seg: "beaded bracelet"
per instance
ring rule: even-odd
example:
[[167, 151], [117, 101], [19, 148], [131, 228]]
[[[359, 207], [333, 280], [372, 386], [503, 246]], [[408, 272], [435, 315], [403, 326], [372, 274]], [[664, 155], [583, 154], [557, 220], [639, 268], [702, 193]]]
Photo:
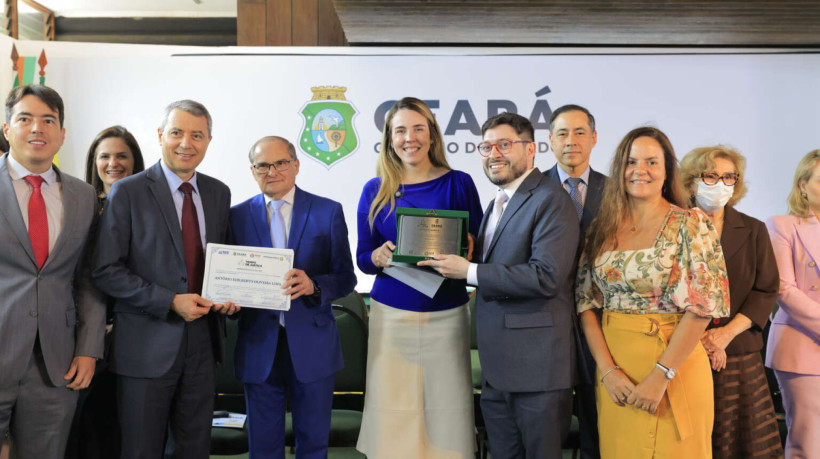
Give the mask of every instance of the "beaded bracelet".
[[604, 378], [609, 374], [614, 371], [620, 369], [620, 367], [616, 365], [615, 366], [605, 372], [600, 379], [600, 382], [603, 383]]

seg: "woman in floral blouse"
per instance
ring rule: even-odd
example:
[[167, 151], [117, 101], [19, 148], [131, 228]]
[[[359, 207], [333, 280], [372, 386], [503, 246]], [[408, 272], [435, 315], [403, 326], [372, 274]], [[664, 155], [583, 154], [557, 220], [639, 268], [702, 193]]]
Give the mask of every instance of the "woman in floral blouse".
[[729, 311], [728, 278], [719, 239], [708, 217], [698, 209], [685, 210], [685, 196], [679, 181], [674, 151], [666, 135], [656, 128], [642, 127], [628, 133], [617, 148], [601, 209], [589, 230], [579, 269], [576, 296], [583, 329], [597, 366], [600, 445], [602, 457], [711, 457], [711, 432], [714, 414], [710, 362], [700, 340], [710, 318], [727, 316]]

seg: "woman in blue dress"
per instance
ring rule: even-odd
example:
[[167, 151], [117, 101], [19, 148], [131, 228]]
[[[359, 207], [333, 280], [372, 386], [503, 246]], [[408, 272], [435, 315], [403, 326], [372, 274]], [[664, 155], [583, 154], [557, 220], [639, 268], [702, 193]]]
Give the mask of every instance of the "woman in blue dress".
[[465, 281], [445, 279], [435, 296], [431, 298], [384, 273], [395, 248], [396, 232], [395, 207], [456, 210], [469, 211], [469, 233], [476, 235], [483, 215], [476, 187], [468, 174], [451, 169], [447, 163], [441, 131], [429, 107], [419, 99], [407, 97], [395, 103], [387, 114], [377, 166], [377, 176], [364, 186], [358, 209], [358, 233], [357, 264], [364, 273], [377, 275], [371, 293], [371, 307], [364, 417], [357, 448], [371, 458], [465, 458], [474, 456], [475, 442], [469, 348], [470, 335], [467, 291]]

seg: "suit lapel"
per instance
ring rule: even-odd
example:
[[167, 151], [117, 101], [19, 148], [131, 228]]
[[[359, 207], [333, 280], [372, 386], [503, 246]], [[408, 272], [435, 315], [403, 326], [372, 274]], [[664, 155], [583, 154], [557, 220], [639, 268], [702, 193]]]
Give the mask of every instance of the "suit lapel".
[[542, 177], [542, 174], [536, 167], [524, 180], [516, 191], [504, 210], [494, 232], [493, 238], [488, 248], [487, 253], [484, 257], [485, 260], [488, 259], [506, 226], [525, 202], [531, 197], [533, 188], [536, 188]]
[[723, 230], [720, 239], [725, 260], [728, 260], [741, 248], [748, 239], [751, 230], [745, 226], [743, 220], [738, 212], [728, 205], [725, 209]]
[[216, 238], [220, 233], [218, 228], [219, 222], [216, 214], [215, 216], [216, 207], [211, 205], [214, 201], [214, 191], [209, 185], [207, 178], [199, 173], [197, 180], [197, 184], [203, 209], [206, 230], [205, 238], [206, 242], [217, 242]]
[[547, 171], [545, 175], [554, 183], [558, 185], [563, 187], [563, 185], [560, 180], [560, 177], [557, 170], [557, 162], [552, 168]]
[[16, 195], [7, 166], [7, 162], [8, 152], [0, 160], [0, 212], [9, 224], [10, 228], [32, 261], [36, 266], [36, 261], [30, 239], [17, 199]]
[[61, 187], [61, 195], [63, 210], [63, 222], [60, 234], [43, 267], [44, 270], [52, 260], [56, 258], [65, 245], [70, 235], [75, 229], [80, 227], [79, 194], [76, 185], [69, 180], [63, 180], [62, 174], [56, 166], [53, 166], [57, 174], [57, 179]]
[[311, 201], [306, 193], [297, 187], [295, 191], [290, 230], [288, 240], [288, 248], [292, 249], [296, 251], [299, 245], [303, 233], [305, 229], [310, 209]]
[[484, 260], [484, 255], [483, 250], [485, 235], [485, 229], [487, 225], [489, 220], [492, 216], [492, 210], [494, 205], [494, 201], [491, 201], [484, 213], [480, 226], [479, 231], [479, 239], [477, 242], [477, 250], [478, 256], [475, 258], [479, 260]]
[[589, 180], [581, 221], [582, 232], [585, 232], [591, 222], [597, 214], [601, 204], [600, 196], [602, 195], [604, 184], [604, 182], [598, 174], [590, 168]]
[[179, 220], [169, 186], [165, 178], [159, 161], [147, 171], [146, 176], [149, 182], [148, 187], [155, 200], [160, 211], [165, 221], [174, 245], [180, 258], [184, 261], [184, 248]]
[[817, 225], [820, 224], [813, 216], [812, 218], [805, 218], [797, 219], [796, 228], [799, 237], [808, 254], [815, 263], [820, 263], [820, 239], [816, 237], [817, 233]]
[[250, 201], [250, 213], [253, 229], [258, 241], [259, 246], [264, 247], [272, 248], [272, 242], [269, 223], [268, 225], [266, 204], [263, 194], [259, 194]]

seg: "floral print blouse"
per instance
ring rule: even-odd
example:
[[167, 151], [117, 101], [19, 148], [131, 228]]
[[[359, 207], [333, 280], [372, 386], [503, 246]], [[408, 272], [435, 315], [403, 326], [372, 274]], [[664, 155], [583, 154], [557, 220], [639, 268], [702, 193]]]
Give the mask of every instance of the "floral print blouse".
[[639, 314], [692, 312], [701, 317], [728, 317], [730, 305], [727, 270], [719, 238], [709, 218], [699, 209], [685, 210], [672, 204], [664, 223], [652, 246], [648, 249], [603, 251], [598, 257], [593, 267], [584, 257], [580, 260], [576, 286], [576, 300], [578, 313], [595, 308], [601, 308], [626, 313]]

